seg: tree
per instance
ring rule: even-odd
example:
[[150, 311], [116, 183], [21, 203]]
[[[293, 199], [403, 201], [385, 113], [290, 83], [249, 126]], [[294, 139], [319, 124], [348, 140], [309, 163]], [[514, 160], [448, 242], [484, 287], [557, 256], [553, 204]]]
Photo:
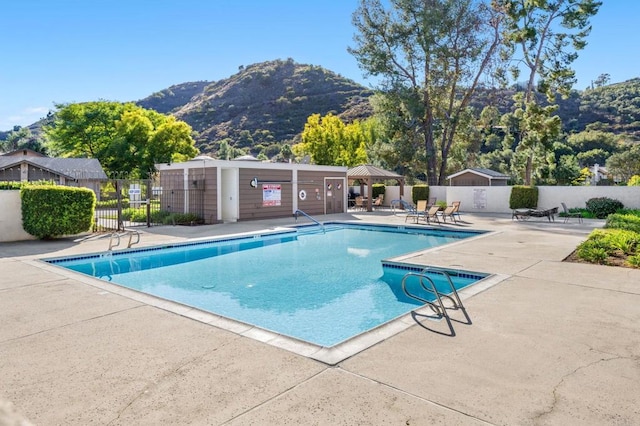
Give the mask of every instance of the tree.
[[14, 126], [13, 130], [8, 133], [6, 140], [0, 147], [0, 151], [10, 152], [21, 149], [30, 149], [37, 152], [46, 153], [46, 150], [41, 139], [33, 135], [31, 131], [28, 127]]
[[604, 73], [599, 75], [593, 83], [594, 86], [595, 84], [595, 87], [602, 87], [608, 84], [611, 78], [609, 73]]
[[606, 165], [608, 172], [621, 178], [621, 181], [626, 182], [634, 175], [640, 174], [640, 144], [637, 143], [627, 147], [624, 151], [611, 155], [607, 160]]
[[356, 46], [348, 49], [368, 75], [383, 77], [379, 88], [388, 98], [388, 114], [398, 113], [395, 131], [404, 146], [411, 146], [414, 139], [421, 141], [425, 152], [428, 182], [433, 185], [443, 183], [447, 173], [447, 159], [459, 129], [460, 121], [482, 76], [490, 67], [500, 44], [500, 15], [494, 13], [485, 3], [471, 0], [391, 0], [389, 10], [385, 8], [380, 0], [362, 0], [353, 16], [353, 22], [357, 32], [354, 38]]
[[94, 102], [56, 105], [55, 119], [53, 125], [45, 127], [50, 149], [58, 155], [69, 157], [85, 157], [98, 159], [106, 172], [146, 178], [153, 170], [156, 163], [180, 161], [191, 158], [197, 154], [190, 126], [185, 123], [159, 113], [141, 108], [132, 103], [123, 103], [100, 101]]
[[321, 118], [319, 114], [314, 114], [308, 118], [301, 136], [302, 141], [296, 149], [301, 157], [306, 154], [310, 155], [315, 164], [330, 165], [341, 165], [351, 167], [368, 161], [366, 150], [367, 146], [371, 141], [371, 133], [358, 121], [346, 125], [336, 116], [330, 113]]
[[[511, 58], [516, 62], [511, 68], [513, 78], [517, 81], [522, 70], [528, 73], [523, 97], [519, 101], [519, 108], [544, 115], [538, 119], [533, 119], [532, 122], [542, 122], [551, 117], [552, 110], [533, 107], [531, 103], [537, 103], [536, 91], [546, 95], [549, 100], [553, 101], [557, 92], [567, 96], [576, 79], [570, 64], [578, 57], [577, 52], [585, 47], [587, 38], [591, 29], [589, 19], [596, 14], [602, 2], [593, 0], [495, 0], [494, 4], [506, 14], [505, 49], [502, 53], [504, 58]], [[530, 186], [535, 153], [546, 148], [538, 143], [545, 135], [529, 135], [538, 131], [527, 127], [526, 121], [521, 128], [521, 139], [527, 143], [518, 149], [526, 155], [524, 183]]]

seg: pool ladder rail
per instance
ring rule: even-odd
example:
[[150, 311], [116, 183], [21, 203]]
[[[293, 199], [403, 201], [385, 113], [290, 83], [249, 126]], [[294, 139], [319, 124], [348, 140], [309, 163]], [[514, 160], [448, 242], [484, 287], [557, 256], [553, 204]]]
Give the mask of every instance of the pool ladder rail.
[[315, 223], [320, 227], [323, 232], [325, 232], [325, 228], [323, 224], [303, 211], [298, 209], [294, 213], [295, 220], [297, 221], [299, 214], [300, 214], [306, 217], [310, 220]]
[[[140, 242], [140, 233], [136, 230], [126, 230], [121, 233], [115, 232], [111, 234], [109, 241], [108, 251], [112, 251], [114, 248], [119, 246], [121, 242], [121, 237], [128, 236], [127, 248], [132, 248], [130, 247]], [[136, 237], [135, 242], [133, 239], [134, 234]]]
[[[455, 336], [455, 331], [451, 320], [461, 323], [470, 325], [472, 322], [463, 304], [453, 283], [450, 275], [447, 271], [430, 267], [426, 267], [420, 272], [409, 272], [405, 274], [402, 280], [402, 290], [406, 296], [425, 304], [436, 314], [438, 318], [445, 318], [451, 334], [451, 336]], [[434, 295], [435, 300], [429, 300], [410, 292], [407, 288], [406, 282], [409, 277], [417, 277], [421, 288], [425, 291]], [[443, 275], [451, 291], [450, 293], [444, 293], [438, 290], [432, 278], [426, 274], [433, 273]], [[447, 311], [450, 310], [460, 310], [464, 315], [467, 321], [462, 321], [451, 318]]]

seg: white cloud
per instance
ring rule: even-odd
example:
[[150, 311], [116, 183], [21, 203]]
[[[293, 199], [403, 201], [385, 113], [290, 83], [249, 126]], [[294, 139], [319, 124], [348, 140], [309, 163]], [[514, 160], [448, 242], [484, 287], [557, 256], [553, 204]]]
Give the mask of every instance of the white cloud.
[[27, 126], [32, 124], [44, 117], [48, 113], [49, 109], [48, 107], [37, 106], [39, 107], [27, 107], [11, 115], [3, 117], [0, 117], [0, 130], [12, 130], [14, 126], [18, 125], [21, 126]]

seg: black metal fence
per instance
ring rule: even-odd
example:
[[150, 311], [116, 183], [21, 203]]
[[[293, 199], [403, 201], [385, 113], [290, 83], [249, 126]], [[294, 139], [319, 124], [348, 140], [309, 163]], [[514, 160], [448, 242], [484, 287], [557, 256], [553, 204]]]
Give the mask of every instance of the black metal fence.
[[179, 220], [187, 212], [194, 217], [202, 218], [204, 209], [204, 191], [199, 189], [182, 189], [162, 188], [158, 179], [142, 179], [138, 180], [126, 179], [114, 179], [101, 184], [100, 194], [95, 213], [95, 231], [106, 231], [110, 230], [121, 231], [126, 228], [145, 227], [176, 224], [176, 216]]

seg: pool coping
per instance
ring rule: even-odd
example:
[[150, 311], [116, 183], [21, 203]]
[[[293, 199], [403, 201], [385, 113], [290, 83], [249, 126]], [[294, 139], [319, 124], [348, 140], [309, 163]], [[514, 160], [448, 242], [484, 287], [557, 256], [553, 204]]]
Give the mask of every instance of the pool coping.
[[[228, 331], [241, 336], [250, 338], [293, 353], [319, 361], [328, 365], [335, 365], [419, 323], [417, 317], [421, 317], [423, 321], [441, 322], [443, 318], [434, 318], [432, 309], [425, 305], [419, 307], [366, 331], [330, 347], [321, 346], [237, 320], [184, 304], [146, 293], [93, 277], [56, 265], [55, 261], [59, 259], [95, 257], [105, 252], [97, 252], [76, 256], [65, 256], [30, 260], [26, 262], [47, 271], [56, 273], [114, 294]], [[189, 241], [137, 249], [122, 249], [118, 253], [150, 250], [234, 239], [250, 238], [263, 235], [276, 235], [280, 233], [289, 232], [298, 226], [288, 226], [235, 234], [230, 234], [217, 238], [206, 237], [189, 239]], [[454, 270], [466, 273], [486, 276], [477, 282], [458, 291], [461, 300], [463, 301], [484, 291], [507, 279], [510, 275], [481, 273], [450, 268], [439, 268], [434, 269]], [[439, 246], [412, 252], [386, 259], [381, 259], [381, 263], [403, 264], [417, 268], [423, 268], [429, 266], [406, 261], [419, 255], [449, 247], [494, 234], [494, 231], [483, 231], [474, 236]], [[392, 227], [427, 229], [423, 227], [391, 225]], [[350, 224], [349, 222], [329, 222], [334, 224], [341, 223]]]

